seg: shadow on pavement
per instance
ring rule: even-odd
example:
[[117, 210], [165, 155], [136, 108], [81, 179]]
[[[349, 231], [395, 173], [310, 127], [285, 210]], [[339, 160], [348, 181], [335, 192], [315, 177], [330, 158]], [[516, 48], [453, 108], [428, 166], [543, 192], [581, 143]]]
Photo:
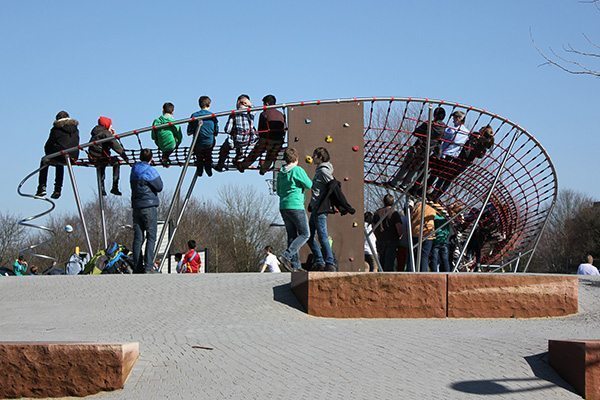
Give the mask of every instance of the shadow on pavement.
[[600, 280], [592, 280], [580, 279], [585, 282], [586, 285], [596, 287], [600, 287]]
[[[548, 363], [548, 352], [535, 355], [524, 357], [527, 362], [530, 366], [535, 377], [523, 378], [509, 378], [482, 380], [462, 381], [451, 384], [451, 388], [464, 393], [486, 395], [495, 395], [530, 392], [553, 388], [557, 386], [576, 394], [573, 388], [560, 377]], [[523, 387], [526, 382], [531, 382], [531, 387]], [[512, 384], [518, 383], [519, 388], [511, 388]]]
[[296, 298], [294, 294], [291, 289], [291, 285], [288, 283], [277, 286], [273, 287], [273, 299], [276, 301], [286, 305], [302, 312], [306, 312], [303, 307]]
[[573, 387], [560, 377], [560, 375], [550, 366], [548, 356], [549, 358], [548, 352], [544, 352], [535, 355], [524, 357], [527, 362], [530, 366], [535, 376], [539, 378], [550, 382], [555, 385], [577, 394]]

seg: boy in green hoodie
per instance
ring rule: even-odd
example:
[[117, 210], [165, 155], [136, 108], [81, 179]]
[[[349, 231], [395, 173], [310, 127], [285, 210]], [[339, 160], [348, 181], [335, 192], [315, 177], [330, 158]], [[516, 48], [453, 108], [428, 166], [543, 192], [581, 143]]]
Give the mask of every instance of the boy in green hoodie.
[[162, 157], [161, 161], [165, 166], [169, 161], [169, 156], [182, 141], [182, 134], [179, 126], [171, 125], [161, 128], [156, 129], [153, 127], [174, 122], [175, 120], [173, 116], [174, 106], [172, 103], [168, 102], [163, 104], [163, 114], [153, 121], [152, 138], [162, 153]]
[[299, 259], [298, 251], [308, 240], [310, 236], [309, 231], [308, 220], [304, 206], [304, 192], [312, 187], [312, 182], [302, 167], [298, 166], [298, 153], [296, 149], [292, 148], [287, 148], [284, 153], [284, 160], [286, 165], [282, 167], [277, 176], [276, 191], [280, 199], [280, 211], [286, 230], [288, 247], [278, 259], [283, 266], [290, 271], [297, 271], [302, 269]]

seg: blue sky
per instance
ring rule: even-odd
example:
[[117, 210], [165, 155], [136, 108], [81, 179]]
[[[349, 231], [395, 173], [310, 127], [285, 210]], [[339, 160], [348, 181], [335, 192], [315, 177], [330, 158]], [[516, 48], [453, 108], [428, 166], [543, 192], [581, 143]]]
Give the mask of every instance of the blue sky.
[[[149, 125], [165, 101], [175, 102], [177, 119], [187, 116], [196, 109], [199, 94], [212, 96], [214, 112], [232, 109], [237, 94], [249, 93], [256, 103], [266, 93], [274, 93], [280, 102], [359, 96], [407, 96], [436, 98], [467, 103], [493, 111], [522, 125], [539, 139], [554, 160], [561, 188], [572, 188], [600, 198], [598, 183], [600, 136], [597, 120], [599, 105], [600, 79], [570, 75], [553, 68], [538, 66], [542, 61], [528, 38], [531, 29], [539, 46], [586, 45], [582, 32], [600, 43], [600, 11], [574, 0], [554, 1], [304, 1], [300, 2], [270, 1], [247, 2], [147, 1], [23, 1], [3, 3], [0, 16], [2, 92], [0, 106], [4, 113], [0, 162], [0, 209], [25, 215], [44, 207], [38, 202], [16, 196], [16, 186], [25, 175], [37, 167], [54, 115], [63, 108], [80, 121], [81, 138], [86, 140], [99, 115], [111, 116], [116, 130], [123, 131]], [[266, 183], [257, 173], [228, 173], [201, 180], [195, 194], [212, 198], [221, 184], [251, 184], [267, 192]], [[92, 169], [76, 170], [84, 200], [92, 197], [95, 180]], [[76, 210], [70, 190], [66, 190], [57, 207], [60, 212]], [[178, 169], [162, 171], [167, 186], [174, 187]], [[124, 187], [127, 191], [128, 169], [124, 169]]]

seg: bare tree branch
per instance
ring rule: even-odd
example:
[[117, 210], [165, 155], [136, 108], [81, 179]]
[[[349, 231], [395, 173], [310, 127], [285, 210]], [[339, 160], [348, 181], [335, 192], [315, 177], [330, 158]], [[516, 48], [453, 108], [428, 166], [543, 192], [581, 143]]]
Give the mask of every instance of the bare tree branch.
[[[538, 53], [538, 54], [546, 61], [538, 66], [550, 65], [556, 67], [565, 72], [576, 75], [587, 75], [596, 77], [600, 77], [600, 70], [596, 70], [585, 66], [579, 62], [561, 57], [551, 48], [549, 48], [549, 52], [555, 57], [553, 58], [550, 57], [537, 46], [530, 27], [530, 37], [532, 44]], [[578, 68], [571, 68], [564, 64], [570, 64]], [[575, 53], [582, 56], [576, 51], [567, 51], [570, 53]]]

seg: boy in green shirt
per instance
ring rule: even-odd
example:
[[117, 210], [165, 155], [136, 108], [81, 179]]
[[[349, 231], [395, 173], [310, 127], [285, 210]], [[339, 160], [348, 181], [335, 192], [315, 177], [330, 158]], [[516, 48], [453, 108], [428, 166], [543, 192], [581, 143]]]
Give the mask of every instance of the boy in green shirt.
[[163, 104], [163, 114], [154, 120], [152, 124], [153, 128], [151, 136], [154, 141], [162, 153], [162, 157], [161, 161], [165, 166], [169, 161], [169, 156], [182, 141], [182, 135], [180, 126], [171, 125], [161, 128], [155, 129], [154, 126], [162, 125], [174, 122], [175, 120], [173, 116], [174, 106], [172, 103], [168, 102]]
[[284, 153], [284, 160], [286, 165], [282, 167], [277, 176], [276, 192], [280, 199], [280, 211], [286, 230], [288, 247], [278, 259], [283, 266], [290, 271], [297, 271], [302, 269], [299, 259], [298, 251], [308, 240], [310, 236], [309, 232], [308, 219], [304, 207], [304, 192], [312, 187], [312, 182], [302, 167], [298, 166], [298, 153], [296, 149], [292, 148], [287, 148]]
[[23, 255], [19, 255], [17, 259], [15, 261], [13, 265], [13, 271], [16, 276], [21, 276], [25, 275], [28, 267], [28, 263], [25, 260]]

